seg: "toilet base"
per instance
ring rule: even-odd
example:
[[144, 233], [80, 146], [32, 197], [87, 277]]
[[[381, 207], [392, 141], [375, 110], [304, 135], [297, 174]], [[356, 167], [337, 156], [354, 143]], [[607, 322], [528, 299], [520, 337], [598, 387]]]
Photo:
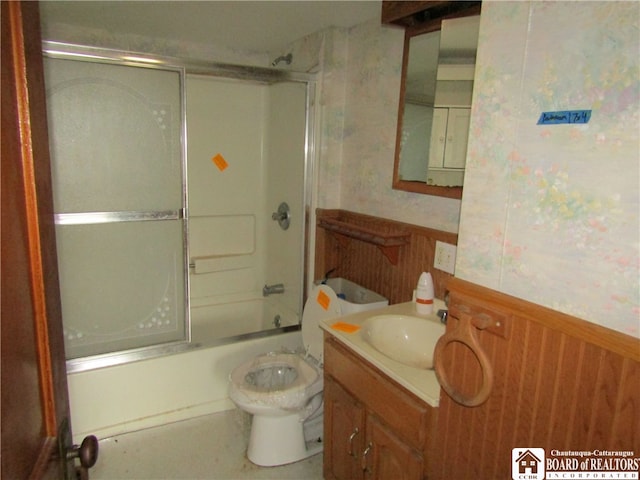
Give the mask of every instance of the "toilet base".
[[[307, 441], [305, 438], [304, 423], [300, 421], [300, 415], [295, 413], [287, 416], [271, 416], [253, 415], [247, 456], [252, 463], [261, 466], [276, 466], [296, 462], [321, 452], [324, 444], [316, 439]], [[318, 419], [322, 423], [322, 415]]]

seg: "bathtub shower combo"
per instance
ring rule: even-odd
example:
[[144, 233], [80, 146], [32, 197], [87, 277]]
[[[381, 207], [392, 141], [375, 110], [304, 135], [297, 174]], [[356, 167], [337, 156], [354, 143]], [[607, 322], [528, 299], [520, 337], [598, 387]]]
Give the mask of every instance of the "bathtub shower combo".
[[226, 390], [230, 371], [245, 359], [270, 350], [295, 351], [301, 347], [300, 327], [305, 283], [307, 240], [304, 232], [311, 201], [309, 188], [314, 150], [313, 131], [315, 84], [313, 75], [250, 67], [233, 66], [45, 42], [45, 69], [54, 191], [54, 202], [68, 378], [74, 436], [80, 438], [89, 432], [102, 437], [232, 408]]

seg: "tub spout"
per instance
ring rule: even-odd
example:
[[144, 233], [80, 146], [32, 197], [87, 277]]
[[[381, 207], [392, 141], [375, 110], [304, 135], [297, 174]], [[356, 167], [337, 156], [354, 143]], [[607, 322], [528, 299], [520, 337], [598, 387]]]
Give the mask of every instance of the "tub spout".
[[263, 288], [263, 296], [268, 296], [272, 294], [280, 294], [284, 293], [285, 289], [283, 284], [281, 283], [279, 284], [267, 285], [265, 284]]

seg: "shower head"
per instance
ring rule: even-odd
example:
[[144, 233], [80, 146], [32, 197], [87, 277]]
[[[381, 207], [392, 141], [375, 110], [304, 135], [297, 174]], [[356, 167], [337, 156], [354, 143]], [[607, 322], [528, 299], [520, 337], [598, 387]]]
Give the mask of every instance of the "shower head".
[[287, 65], [291, 64], [292, 60], [292, 53], [288, 53], [287, 55], [283, 55], [278, 57], [273, 61], [271, 65], [273, 66], [277, 66], [280, 62], [284, 61]]

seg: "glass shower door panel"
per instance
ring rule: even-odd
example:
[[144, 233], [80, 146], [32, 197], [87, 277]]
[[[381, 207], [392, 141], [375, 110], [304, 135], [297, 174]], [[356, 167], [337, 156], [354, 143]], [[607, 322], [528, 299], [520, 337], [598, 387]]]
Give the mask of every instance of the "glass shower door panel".
[[181, 208], [183, 200], [182, 185], [181, 129], [182, 125], [180, 72], [173, 71], [52, 58], [46, 58], [45, 65], [55, 208], [57, 213], [85, 212], [175, 210]]
[[187, 339], [185, 225], [182, 217], [185, 210], [182, 147], [183, 114], [182, 109], [182, 71], [60, 58], [45, 58], [45, 72], [61, 292], [67, 358], [78, 358]]
[[76, 358], [181, 340], [185, 338], [184, 260], [181, 248], [183, 220], [168, 220], [80, 225], [60, 225], [56, 227], [64, 329], [67, 358]]

